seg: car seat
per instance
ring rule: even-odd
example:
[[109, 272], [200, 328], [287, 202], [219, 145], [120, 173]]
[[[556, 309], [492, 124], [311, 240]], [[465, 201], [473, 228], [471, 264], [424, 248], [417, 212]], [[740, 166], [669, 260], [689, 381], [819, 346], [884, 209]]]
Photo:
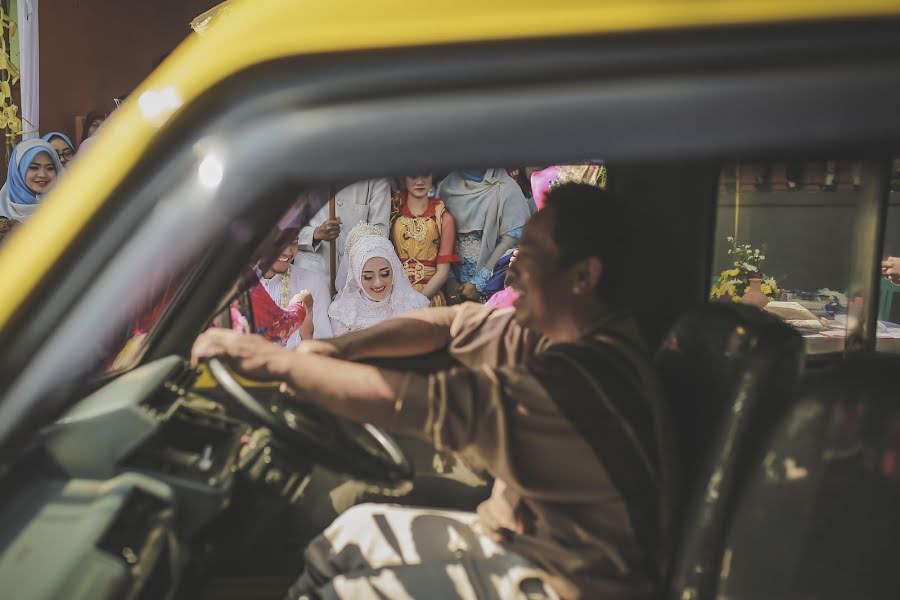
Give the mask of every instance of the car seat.
[[756, 456], [764, 438], [793, 397], [803, 366], [803, 339], [794, 329], [775, 316], [755, 307], [732, 303], [713, 303], [691, 310], [678, 319], [657, 353], [655, 361], [660, 373], [674, 420], [679, 449], [681, 467], [680, 506], [675, 524], [675, 553], [670, 563], [669, 596], [677, 599], [711, 598], [720, 567], [721, 545], [728, 519], [739, 492], [739, 485]]

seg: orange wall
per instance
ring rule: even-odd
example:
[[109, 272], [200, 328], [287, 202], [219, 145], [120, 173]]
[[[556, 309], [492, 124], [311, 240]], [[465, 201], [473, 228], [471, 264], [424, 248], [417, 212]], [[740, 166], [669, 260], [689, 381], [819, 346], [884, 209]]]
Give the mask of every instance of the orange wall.
[[176, 47], [191, 32], [189, 24], [193, 18], [222, 0], [45, 0], [39, 4], [40, 66], [40, 128], [42, 133], [57, 130], [75, 137], [75, 115], [83, 115], [93, 109], [112, 110], [112, 98], [128, 93], [152, 71], [158, 58]]

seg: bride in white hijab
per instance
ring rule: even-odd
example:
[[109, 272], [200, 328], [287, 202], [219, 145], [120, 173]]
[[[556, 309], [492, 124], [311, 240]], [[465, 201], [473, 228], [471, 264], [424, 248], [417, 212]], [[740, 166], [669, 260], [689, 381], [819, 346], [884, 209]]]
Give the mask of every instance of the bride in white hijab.
[[366, 328], [403, 313], [427, 307], [430, 303], [427, 297], [416, 291], [408, 281], [392, 243], [379, 232], [373, 235], [366, 230], [366, 224], [360, 224], [348, 234], [346, 251], [349, 265], [345, 286], [330, 306], [328, 312], [335, 335]]

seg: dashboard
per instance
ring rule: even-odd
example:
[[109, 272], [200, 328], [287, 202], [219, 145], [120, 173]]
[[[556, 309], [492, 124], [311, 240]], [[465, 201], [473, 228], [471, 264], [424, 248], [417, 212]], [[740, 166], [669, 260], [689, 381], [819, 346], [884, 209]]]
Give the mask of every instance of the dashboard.
[[42, 432], [32, 452], [5, 479], [0, 508], [0, 585], [4, 597], [34, 599], [119, 598], [160, 599], [173, 597], [179, 575], [201, 543], [232, 505], [238, 485], [283, 503], [296, 502], [308, 479], [311, 464], [303, 458], [287, 452], [266, 428], [255, 427], [230, 411], [228, 403], [190, 390], [198, 374], [180, 357], [166, 357], [120, 376], [84, 399]]

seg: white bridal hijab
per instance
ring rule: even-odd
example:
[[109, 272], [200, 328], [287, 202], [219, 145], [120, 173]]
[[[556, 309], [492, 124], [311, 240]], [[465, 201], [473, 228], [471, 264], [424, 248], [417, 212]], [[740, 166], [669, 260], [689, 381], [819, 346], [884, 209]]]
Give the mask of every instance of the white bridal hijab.
[[[428, 306], [430, 301], [410, 285], [391, 241], [381, 235], [363, 235], [354, 239], [349, 251], [349, 267], [346, 282], [342, 290], [331, 304], [328, 312], [336, 335], [349, 331], [367, 328], [397, 315]], [[385, 258], [390, 264], [393, 277], [392, 289], [388, 297], [379, 301], [372, 299], [361, 286], [362, 274], [365, 265], [371, 258]], [[348, 236], [348, 245], [351, 240], [352, 231]]]

